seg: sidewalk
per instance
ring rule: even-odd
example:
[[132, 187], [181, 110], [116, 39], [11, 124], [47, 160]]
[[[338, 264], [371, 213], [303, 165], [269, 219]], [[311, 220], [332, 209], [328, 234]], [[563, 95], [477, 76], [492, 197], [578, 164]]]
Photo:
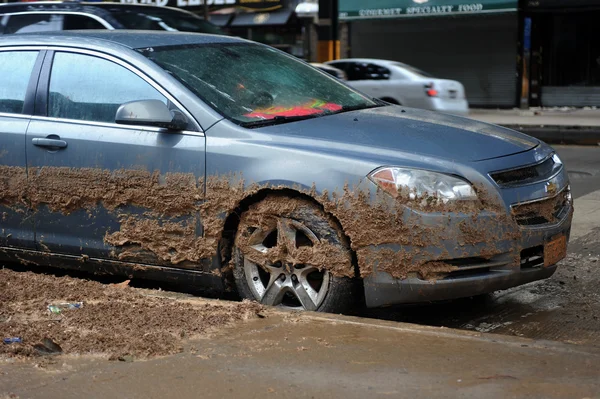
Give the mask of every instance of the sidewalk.
[[91, 357], [62, 356], [44, 367], [35, 367], [30, 363], [0, 361], [0, 397], [43, 398], [163, 398], [167, 397], [188, 398], [361, 398], [386, 397], [428, 398], [437, 397], [494, 398], [517, 397], [540, 398], [591, 398], [600, 395], [600, 352], [597, 348], [432, 327], [331, 315], [276, 312], [190, 344], [182, 354], [147, 361], [117, 362]]
[[527, 110], [513, 109], [508, 110], [492, 109], [471, 109], [469, 118], [489, 123], [496, 124], [520, 131], [550, 143], [597, 145], [600, 141], [600, 109], [558, 108], [545, 109], [540, 107]]

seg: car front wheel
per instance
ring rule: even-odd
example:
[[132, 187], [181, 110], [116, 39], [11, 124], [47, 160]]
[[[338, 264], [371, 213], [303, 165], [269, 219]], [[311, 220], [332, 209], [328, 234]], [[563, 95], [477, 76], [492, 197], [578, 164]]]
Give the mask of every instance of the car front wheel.
[[255, 300], [263, 304], [297, 310], [305, 310], [331, 312], [341, 312], [347, 310], [354, 302], [354, 279], [336, 275], [330, 271], [324, 261], [328, 257], [319, 252], [320, 243], [325, 241], [333, 253], [346, 254], [347, 268], [352, 271], [352, 262], [339, 230], [318, 206], [307, 200], [287, 197], [273, 197], [253, 206], [241, 216], [234, 247], [234, 276], [237, 289], [241, 297]]

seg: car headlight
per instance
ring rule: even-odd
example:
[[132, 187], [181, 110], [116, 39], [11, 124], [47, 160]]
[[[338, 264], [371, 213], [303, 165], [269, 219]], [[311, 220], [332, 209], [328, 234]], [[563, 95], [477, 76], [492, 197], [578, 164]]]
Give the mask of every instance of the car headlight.
[[562, 162], [558, 155], [559, 154], [554, 153], [552, 156], [552, 158], [555, 164], [562, 164]]
[[425, 170], [394, 167], [382, 167], [372, 172], [368, 177], [383, 190], [391, 194], [395, 197], [401, 197], [416, 200], [431, 199], [431, 198], [439, 200], [443, 203], [447, 203], [451, 201], [472, 201], [477, 200], [477, 195], [474, 189], [469, 182], [454, 176]]

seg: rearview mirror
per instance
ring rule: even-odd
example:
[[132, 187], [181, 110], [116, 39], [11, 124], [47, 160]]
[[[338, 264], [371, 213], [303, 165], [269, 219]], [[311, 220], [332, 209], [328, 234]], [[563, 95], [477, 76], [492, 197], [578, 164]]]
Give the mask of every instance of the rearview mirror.
[[134, 125], [141, 125], [166, 128], [172, 130], [184, 130], [187, 126], [187, 118], [179, 111], [169, 109], [166, 104], [159, 100], [139, 100], [125, 103], [119, 106], [115, 116], [115, 122], [119, 124]]

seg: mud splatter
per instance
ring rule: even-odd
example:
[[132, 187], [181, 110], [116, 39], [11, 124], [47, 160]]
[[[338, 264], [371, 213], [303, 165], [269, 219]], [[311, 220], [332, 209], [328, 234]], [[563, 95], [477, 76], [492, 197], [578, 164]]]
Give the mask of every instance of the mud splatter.
[[[295, 232], [293, 228], [294, 218], [300, 218], [304, 215], [314, 212], [335, 231], [335, 222], [325, 213], [316, 207], [315, 203], [303, 198], [293, 198], [282, 196], [271, 196], [260, 202], [254, 204], [242, 215], [236, 239], [236, 244], [248, 259], [260, 265], [279, 263], [297, 265], [311, 265], [320, 270], [327, 270], [337, 276], [354, 277], [354, 269], [349, 249], [343, 245], [344, 237], [340, 234], [333, 240], [327, 236], [330, 232], [325, 228], [317, 225], [313, 226], [314, 233], [321, 235], [321, 239], [306, 240], [305, 245], [297, 246], [295, 240]], [[274, 231], [278, 232], [277, 244], [263, 252], [258, 251], [249, 245], [249, 241], [254, 231], [247, 231], [250, 226], [254, 229], [267, 233]], [[294, 232], [294, 237], [288, 237], [278, 227]], [[278, 223], [287, 225], [279, 227]]]
[[188, 213], [204, 197], [196, 182], [195, 175], [184, 173], [169, 173], [163, 174], [141, 170], [107, 170], [90, 168], [43, 167], [28, 171], [30, 175], [27, 196], [31, 204], [35, 208], [42, 204], [47, 205], [51, 211], [67, 214], [77, 209], [91, 208], [100, 205], [111, 211], [122, 205], [133, 205], [146, 208], [158, 215], [179, 215]]
[[160, 261], [172, 264], [177, 264], [186, 261], [199, 263], [201, 259], [214, 256], [214, 252], [203, 252], [203, 237], [197, 233], [200, 222], [195, 217], [192, 221], [174, 222], [166, 222], [155, 218], [143, 219], [123, 214], [120, 218], [120, 231], [105, 234], [105, 242], [121, 249], [117, 256], [119, 260], [134, 261], [140, 261], [140, 258], [149, 253], [154, 255]]
[[521, 205], [515, 206], [512, 208], [512, 212], [516, 219], [524, 222], [534, 220], [538, 223], [554, 223], [558, 221], [557, 216], [568, 200], [569, 191], [565, 190], [563, 192], [553, 198]]
[[0, 205], [10, 205], [12, 206], [25, 203], [25, 199], [27, 183], [27, 176], [25, 168], [18, 167], [2, 166], [0, 164]]
[[[105, 242], [115, 248], [114, 255], [118, 259], [141, 263], [177, 264], [181, 267], [190, 267], [221, 252], [223, 258], [228, 258], [227, 252], [231, 247], [223, 244], [223, 231], [227, 216], [239, 209], [242, 200], [262, 190], [276, 191], [285, 188], [245, 183], [240, 175], [209, 176], [205, 181], [189, 173], [161, 173], [138, 170], [116, 170], [57, 168], [46, 167], [30, 171], [29, 186], [23, 171], [16, 168], [2, 169], [7, 173], [0, 180], [0, 202], [15, 205], [26, 198], [34, 209], [45, 203], [52, 211], [67, 214], [75, 210], [102, 206], [116, 215], [120, 222], [119, 231], [106, 231]], [[446, 261], [449, 255], [448, 242], [458, 242], [468, 257], [467, 249], [479, 244], [478, 251], [491, 256], [506, 250], [500, 243], [518, 240], [518, 230], [495, 195], [490, 194], [481, 186], [475, 186], [480, 201], [447, 203], [430, 196], [418, 202], [403, 195], [393, 197], [380, 189], [375, 193], [356, 187], [346, 186], [338, 191], [317, 193], [317, 189], [295, 189], [321, 206], [330, 222], [340, 225], [352, 251], [356, 254], [360, 275], [364, 277], [376, 271], [385, 271], [398, 278], [403, 278], [422, 267], [425, 261]], [[341, 276], [349, 276], [354, 267], [347, 264], [350, 255], [323, 242], [285, 255], [292, 262], [306, 261], [309, 256], [315, 266]], [[284, 202], [267, 198], [263, 203], [248, 210], [255, 217], [278, 214], [287, 206], [304, 207], [306, 203]], [[147, 210], [142, 214], [126, 213], [124, 205], [132, 205]], [[465, 214], [460, 225], [453, 225], [451, 214]], [[263, 260], [284, 256], [272, 251], [261, 255]], [[388, 244], [400, 246], [399, 250], [389, 249]], [[434, 224], [430, 220], [430, 215], [435, 215]]]

